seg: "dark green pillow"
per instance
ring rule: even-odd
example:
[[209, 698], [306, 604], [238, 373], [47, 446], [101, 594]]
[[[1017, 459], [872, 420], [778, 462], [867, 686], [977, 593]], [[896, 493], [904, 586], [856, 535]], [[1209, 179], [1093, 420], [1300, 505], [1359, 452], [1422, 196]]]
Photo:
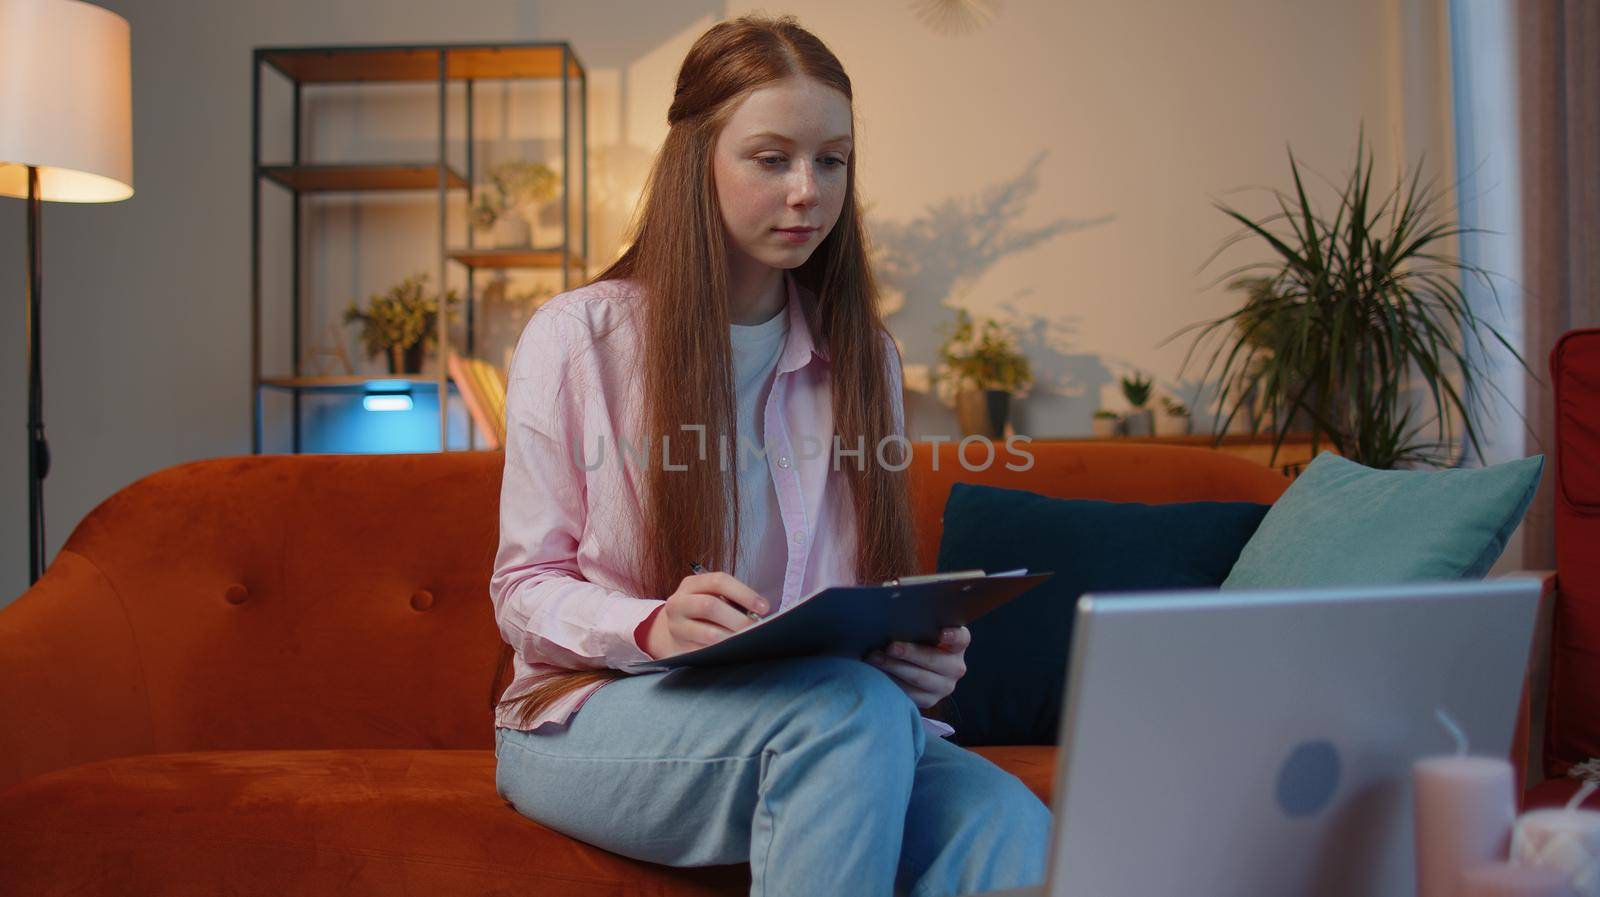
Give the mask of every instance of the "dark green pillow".
[[1020, 567], [1056, 573], [1050, 580], [970, 624], [972, 643], [966, 654], [967, 672], [943, 706], [943, 716], [956, 729], [951, 739], [962, 745], [1055, 744], [1076, 601], [1085, 592], [1214, 587], [1222, 582], [1269, 507], [1264, 504], [1244, 502], [1199, 502], [1156, 504], [1057, 499], [1026, 491], [955, 482], [946, 504], [938, 564], [939, 571], [980, 568], [993, 572]]

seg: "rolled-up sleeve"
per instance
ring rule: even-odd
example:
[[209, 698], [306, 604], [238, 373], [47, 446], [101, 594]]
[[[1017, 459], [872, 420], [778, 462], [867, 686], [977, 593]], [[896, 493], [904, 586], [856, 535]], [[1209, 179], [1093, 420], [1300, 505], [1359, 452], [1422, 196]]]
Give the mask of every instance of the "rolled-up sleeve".
[[577, 560], [584, 532], [587, 473], [572, 450], [581, 451], [588, 393], [578, 352], [589, 344], [580, 331], [583, 325], [562, 309], [544, 308], [531, 319], [514, 352], [507, 389], [505, 458], [500, 498], [499, 541], [490, 583], [490, 595], [501, 637], [527, 661], [574, 669], [618, 668], [625, 663], [650, 659], [635, 640], [635, 630], [664, 600], [633, 596], [584, 579]]

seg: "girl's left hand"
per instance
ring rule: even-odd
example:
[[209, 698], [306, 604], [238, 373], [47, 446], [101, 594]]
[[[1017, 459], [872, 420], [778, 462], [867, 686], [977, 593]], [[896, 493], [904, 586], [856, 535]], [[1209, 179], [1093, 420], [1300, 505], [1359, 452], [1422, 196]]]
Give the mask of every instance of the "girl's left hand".
[[943, 629], [938, 645], [901, 642], [892, 642], [883, 650], [870, 652], [865, 660], [887, 673], [912, 699], [919, 708], [927, 710], [952, 693], [958, 680], [966, 673], [964, 654], [971, 641], [970, 629], [963, 626]]

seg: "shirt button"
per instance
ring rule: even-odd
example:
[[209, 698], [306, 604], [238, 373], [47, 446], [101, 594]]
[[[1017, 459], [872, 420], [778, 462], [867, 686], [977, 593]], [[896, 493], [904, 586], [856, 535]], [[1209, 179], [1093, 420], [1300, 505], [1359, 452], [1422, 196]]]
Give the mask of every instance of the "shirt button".
[[796, 530], [793, 534], [793, 541], [798, 544], [803, 542], [805, 538], [805, 533], [801, 530]]
[[777, 462], [780, 468], [787, 469], [790, 465], [790, 459], [786, 456], [780, 456]]

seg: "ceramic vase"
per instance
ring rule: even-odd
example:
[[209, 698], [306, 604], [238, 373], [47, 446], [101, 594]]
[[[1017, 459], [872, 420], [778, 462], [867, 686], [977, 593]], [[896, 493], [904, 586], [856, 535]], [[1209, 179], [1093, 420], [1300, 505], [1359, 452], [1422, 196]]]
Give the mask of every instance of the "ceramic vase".
[[1153, 426], [1154, 416], [1152, 410], [1147, 408], [1133, 410], [1124, 416], [1124, 433], [1129, 436], [1149, 436], [1153, 434]]
[[964, 436], [982, 435], [995, 440], [1003, 439], [1005, 428], [1009, 418], [1011, 394], [1004, 390], [965, 390], [957, 396], [957, 407], [958, 421]]
[[1155, 436], [1180, 436], [1189, 434], [1190, 419], [1188, 415], [1171, 414], [1163, 412], [1155, 416]]

